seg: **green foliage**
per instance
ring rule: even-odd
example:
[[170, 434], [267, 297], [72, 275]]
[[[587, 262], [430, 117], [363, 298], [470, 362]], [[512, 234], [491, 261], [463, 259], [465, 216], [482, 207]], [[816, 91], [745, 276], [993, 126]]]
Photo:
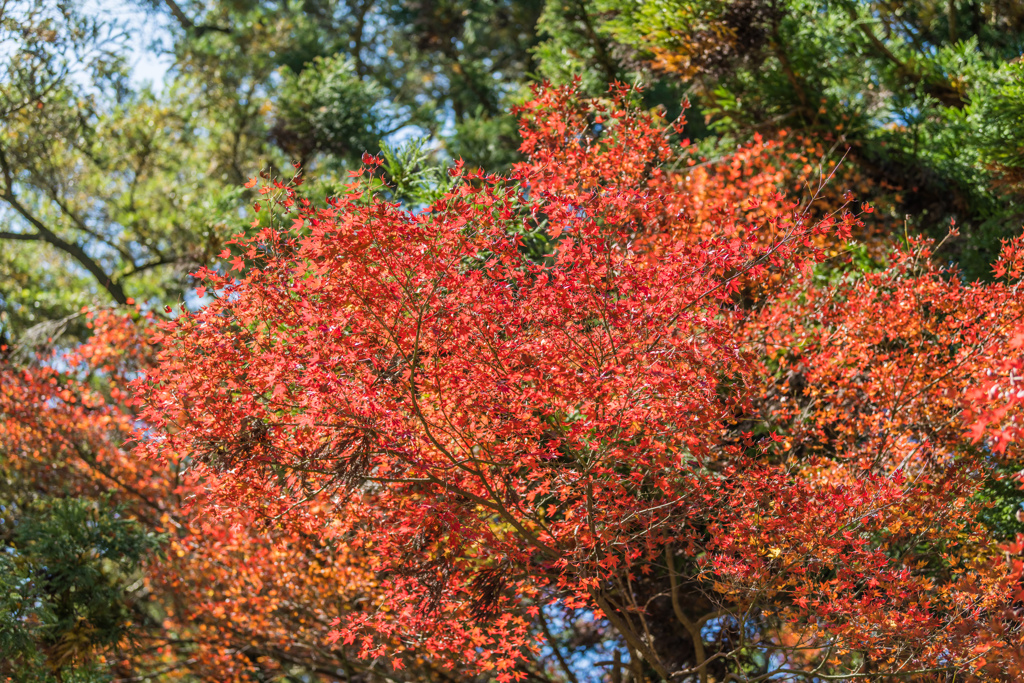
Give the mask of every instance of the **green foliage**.
[[71, 498], [65, 499], [43, 499], [23, 507], [9, 501], [2, 508], [0, 563], [0, 674], [11, 676], [17, 681], [45, 680], [51, 675], [66, 681], [63, 671], [77, 672], [81, 681], [101, 671], [93, 666], [96, 656], [130, 638], [132, 603], [142, 584], [139, 569], [142, 559], [156, 547], [157, 538], [133, 521], [122, 517], [119, 509], [98, 501]]
[[522, 159], [517, 149], [521, 141], [518, 130], [518, 121], [512, 116], [507, 114], [488, 118], [478, 111], [479, 115], [456, 124], [455, 133], [446, 143], [451, 158], [464, 160], [467, 166], [483, 168], [490, 172], [504, 172], [511, 168], [512, 164]]
[[602, 93], [610, 82], [616, 80], [630, 80], [624, 67], [612, 52], [612, 28], [602, 23], [595, 11], [601, 8], [580, 0], [550, 0], [546, 4], [537, 26], [539, 33], [546, 39], [536, 47], [535, 54], [539, 62], [538, 71], [543, 78], [556, 83], [565, 83], [574, 78], [581, 78], [583, 91], [592, 94]]
[[373, 82], [365, 82], [359, 78], [354, 61], [345, 55], [340, 54], [330, 58], [317, 57], [298, 73], [285, 69], [280, 93], [281, 101], [278, 112], [278, 120], [272, 132], [278, 144], [292, 155], [302, 165], [317, 152], [343, 157], [350, 157], [376, 148], [384, 134], [385, 122], [380, 109], [381, 91]]
[[424, 207], [438, 200], [451, 187], [452, 181], [445, 168], [439, 165], [428, 147], [428, 142], [423, 139], [413, 139], [404, 144], [394, 146], [386, 144], [382, 146], [382, 162], [383, 179], [377, 187], [392, 199], [411, 207]]
[[1020, 193], [1024, 184], [1024, 141], [1021, 137], [1021, 132], [1024, 128], [1024, 64], [1017, 60], [1001, 70], [990, 82], [979, 85], [977, 94], [963, 111], [963, 128], [973, 130], [979, 142], [979, 161], [992, 169], [1008, 191]]
[[138, 0], [149, 12], [172, 22], [167, 48], [175, 60], [159, 91], [131, 85], [128, 66], [129, 44], [118, 21], [66, 0], [38, 0], [17, 4], [0, 1], [0, 30], [13, 58], [0, 72], [0, 321], [0, 344], [12, 342], [40, 321], [68, 316], [87, 304], [139, 300], [155, 306], [184, 297], [191, 284], [188, 274], [211, 262], [231, 236], [247, 229], [246, 208], [254, 196], [241, 185], [261, 171], [278, 178], [296, 162], [303, 166], [311, 193], [326, 194], [343, 182], [364, 151], [376, 154], [389, 135], [424, 136], [491, 170], [505, 169], [516, 157], [514, 127], [502, 114], [534, 65], [531, 51], [537, 40], [534, 26], [543, 2], [368, 2], [361, 0], [218, 2]]
[[983, 511], [980, 520], [991, 533], [994, 538], [1000, 541], [1012, 541], [1020, 531], [1024, 520], [1024, 498], [1019, 481], [1014, 478], [1017, 470], [1004, 465], [996, 468], [994, 475], [988, 479], [980, 497], [989, 506]]

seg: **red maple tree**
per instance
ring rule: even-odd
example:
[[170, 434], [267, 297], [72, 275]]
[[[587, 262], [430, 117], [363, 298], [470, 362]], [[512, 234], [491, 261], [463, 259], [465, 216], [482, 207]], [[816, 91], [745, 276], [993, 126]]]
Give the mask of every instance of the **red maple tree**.
[[919, 241], [893, 253], [885, 270], [864, 273], [835, 258], [860, 223], [849, 200], [819, 218], [779, 193], [736, 200], [734, 191], [693, 193], [666, 165], [691, 153], [678, 131], [631, 105], [629, 89], [616, 86], [605, 100], [586, 100], [571, 87], [544, 89], [523, 110], [526, 161], [505, 177], [455, 170], [451, 191], [426, 210], [412, 211], [352, 185], [346, 194], [314, 203], [295, 182], [271, 181], [260, 188], [269, 218], [223, 267], [199, 272], [213, 303], [161, 325], [159, 363], [135, 386], [144, 405], [141, 455], [185, 454], [217, 484], [203, 492], [210, 504], [289, 534], [341, 544], [373, 578], [373, 593], [339, 616], [331, 638], [403, 667], [403, 652], [430, 652], [435, 662], [470, 665], [503, 681], [526, 678], [518, 663], [538, 650], [539, 623], [585, 613], [606, 624], [621, 642], [636, 680], [747, 680], [901, 676], [923, 680], [947, 675], [1011, 679], [1021, 674], [1021, 623], [1017, 613], [1020, 541], [1004, 546], [982, 522], [986, 485], [1015, 457], [1017, 398], [984, 383], [996, 372], [1015, 380], [1018, 365], [1002, 359], [1020, 344], [1019, 268], [1009, 267], [1011, 282], [969, 284], [930, 261], [931, 244]]

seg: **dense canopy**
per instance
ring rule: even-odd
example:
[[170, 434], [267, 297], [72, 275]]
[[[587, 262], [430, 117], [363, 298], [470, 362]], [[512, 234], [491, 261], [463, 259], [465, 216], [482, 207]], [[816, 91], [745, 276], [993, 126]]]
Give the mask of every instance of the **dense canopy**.
[[[495, 682], [1015, 681], [1024, 676], [1024, 507], [1020, 435], [1024, 396], [1024, 242], [1021, 206], [1024, 12], [1009, 2], [490, 0], [128, 0], [115, 8], [60, 0], [0, 0], [0, 668], [10, 682], [198, 681]], [[132, 71], [142, 52], [168, 66], [152, 83]]]

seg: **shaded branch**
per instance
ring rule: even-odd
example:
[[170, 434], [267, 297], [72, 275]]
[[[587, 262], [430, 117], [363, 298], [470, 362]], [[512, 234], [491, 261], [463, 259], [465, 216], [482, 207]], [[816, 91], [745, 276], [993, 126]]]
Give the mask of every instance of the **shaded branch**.
[[674, 564], [673, 550], [670, 546], [666, 551], [666, 557], [671, 589], [671, 603], [677, 619], [690, 636], [694, 647], [697, 669], [701, 683], [707, 683], [707, 668], [706, 654], [699, 626], [686, 616], [682, 608], [679, 597], [678, 582]]
[[642, 640], [631, 626], [600, 591], [592, 590], [591, 596], [616, 630], [624, 637], [626, 644], [648, 663], [663, 680], [669, 680], [670, 674], [660, 662], [653, 651]]
[[555, 640], [551, 632], [543, 613], [543, 609], [538, 609], [538, 621], [541, 627], [545, 637], [548, 641], [555, 657], [565, 672], [571, 683], [578, 683], [578, 680], [569, 664], [563, 656], [559, 645]]
[[161, 257], [152, 261], [136, 266], [134, 266], [129, 270], [121, 275], [119, 279], [122, 280], [124, 279], [159, 266], [172, 264], [180, 260], [178, 256], [172, 256], [168, 257]]
[[947, 82], [930, 79], [918, 72], [914, 67], [898, 58], [874, 33], [866, 21], [861, 19], [855, 6], [850, 3], [844, 3], [847, 13], [853, 23], [869, 41], [874, 49], [888, 61], [895, 65], [898, 71], [904, 78], [912, 83], [923, 86], [926, 92], [934, 97], [944, 105], [957, 108], [963, 108], [965, 103], [960, 92]]
[[210, 32], [230, 33], [230, 29], [214, 25], [202, 24], [204, 25], [196, 25], [182, 10], [175, 0], [164, 0], [164, 3], [167, 7], [170, 13], [186, 32], [193, 33], [198, 37]]
[[2, 235], [10, 235], [10, 239], [43, 241], [66, 253], [77, 261], [86, 269], [117, 303], [123, 305], [127, 303], [127, 297], [121, 285], [117, 282], [94, 260], [90, 257], [80, 245], [66, 241], [51, 231], [24, 207], [15, 196], [7, 192], [0, 196], [8, 204], [37, 230], [37, 234], [29, 236], [16, 233], [2, 233]]
[[619, 79], [618, 72], [605, 43], [596, 32], [585, 2], [577, 0], [576, 4], [577, 12], [577, 18], [581, 21], [587, 37], [595, 51], [597, 60], [605, 74], [606, 79], [611, 84]]

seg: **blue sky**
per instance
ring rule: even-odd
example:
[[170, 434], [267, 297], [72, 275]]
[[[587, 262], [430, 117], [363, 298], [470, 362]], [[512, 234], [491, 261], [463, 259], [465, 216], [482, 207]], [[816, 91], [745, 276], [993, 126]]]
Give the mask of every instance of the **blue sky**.
[[86, 0], [85, 5], [87, 11], [99, 13], [118, 22], [124, 27], [129, 38], [134, 81], [139, 84], [149, 81], [159, 90], [165, 74], [173, 62], [173, 58], [158, 46], [161, 42], [166, 50], [169, 45], [165, 15], [152, 12], [146, 12], [129, 0]]

